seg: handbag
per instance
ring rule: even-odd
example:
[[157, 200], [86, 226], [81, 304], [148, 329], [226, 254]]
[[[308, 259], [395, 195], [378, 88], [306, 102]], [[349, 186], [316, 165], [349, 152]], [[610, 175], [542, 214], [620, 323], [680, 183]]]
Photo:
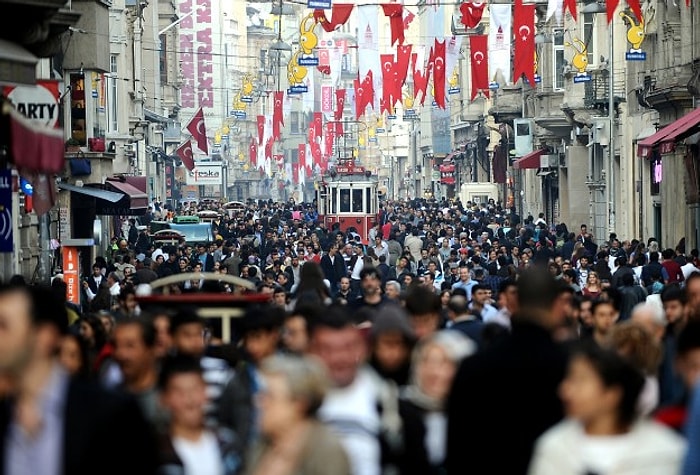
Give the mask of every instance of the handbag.
[[83, 152], [79, 152], [77, 157], [69, 160], [70, 169], [71, 175], [75, 177], [86, 176], [91, 175], [91, 164], [90, 160], [85, 157]]

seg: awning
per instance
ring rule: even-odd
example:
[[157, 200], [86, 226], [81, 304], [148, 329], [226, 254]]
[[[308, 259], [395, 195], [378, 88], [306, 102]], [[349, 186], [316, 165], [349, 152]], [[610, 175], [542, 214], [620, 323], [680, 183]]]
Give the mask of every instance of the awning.
[[113, 191], [120, 192], [127, 196], [125, 201], [119, 204], [128, 204], [127, 208], [132, 211], [130, 213], [120, 213], [123, 214], [144, 214], [148, 206], [148, 198], [146, 194], [132, 185], [126, 182], [111, 180], [107, 180], [105, 183], [107, 189], [112, 189]]
[[540, 158], [546, 151], [546, 149], [539, 149], [523, 156], [513, 162], [513, 168], [518, 169], [534, 169], [541, 168]]
[[672, 152], [677, 142], [700, 131], [700, 109], [696, 109], [664, 127], [652, 135], [638, 142], [638, 147], [637, 154], [641, 157], [648, 158], [655, 147], [659, 147], [659, 152], [663, 154]]
[[123, 193], [119, 193], [86, 186], [81, 187], [73, 185], [62, 183], [58, 184], [59, 189], [65, 190], [92, 197], [107, 201], [107, 202], [116, 203], [125, 197]]

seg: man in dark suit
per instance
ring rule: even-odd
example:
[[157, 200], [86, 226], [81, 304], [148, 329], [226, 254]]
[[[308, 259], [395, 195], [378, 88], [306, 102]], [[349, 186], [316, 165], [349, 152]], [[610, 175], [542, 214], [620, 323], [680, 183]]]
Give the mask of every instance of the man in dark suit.
[[[563, 407], [557, 396], [557, 389], [565, 373], [566, 355], [552, 337], [552, 332], [563, 324], [571, 308], [571, 292], [564, 289], [546, 270], [533, 268], [524, 272], [518, 280], [519, 311], [512, 319], [512, 333], [463, 362], [455, 377], [448, 403], [448, 427], [447, 468], [449, 474], [472, 474], [476, 475], [497, 474], [520, 475], [526, 473], [536, 438], [563, 417]], [[501, 447], [505, 456], [492, 456]]]
[[65, 308], [50, 291], [42, 287], [0, 286], [0, 324], [4, 330], [0, 334], [0, 375], [9, 387], [0, 403], [0, 474], [63, 474], [68, 475], [109, 474], [152, 475], [155, 471], [157, 450], [151, 429], [141, 413], [135, 401], [124, 396], [107, 392], [99, 387], [83, 381], [73, 380], [55, 358], [60, 342], [68, 327], [68, 321]]
[[327, 251], [321, 258], [320, 265], [325, 277], [330, 283], [332, 294], [336, 292], [340, 279], [348, 274], [344, 259], [338, 253], [338, 248], [337, 244], [331, 244]]

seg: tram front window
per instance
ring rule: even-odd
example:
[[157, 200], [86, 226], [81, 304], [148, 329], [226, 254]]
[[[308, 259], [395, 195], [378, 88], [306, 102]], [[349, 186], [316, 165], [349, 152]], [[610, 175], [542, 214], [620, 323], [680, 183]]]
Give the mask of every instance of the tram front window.
[[352, 208], [353, 212], [359, 213], [363, 212], [363, 196], [362, 189], [353, 189], [352, 192]]
[[350, 197], [350, 189], [339, 189], [340, 195], [340, 207], [339, 212], [343, 213], [344, 212], [350, 212], [351, 208]]

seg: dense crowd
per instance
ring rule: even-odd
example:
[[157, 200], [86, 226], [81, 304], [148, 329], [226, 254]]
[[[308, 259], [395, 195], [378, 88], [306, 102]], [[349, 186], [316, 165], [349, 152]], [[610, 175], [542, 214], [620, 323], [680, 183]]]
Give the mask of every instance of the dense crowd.
[[[327, 228], [311, 204], [254, 202], [230, 211], [217, 202], [188, 203], [173, 211], [155, 204], [143, 218], [126, 220], [108, 249], [85, 274], [81, 306], [65, 303], [65, 285], [58, 275], [49, 289], [27, 286], [18, 278], [0, 287], [0, 392], [5, 395], [0, 425], [6, 437], [0, 468], [8, 473], [278, 474], [529, 474], [533, 475], [700, 474], [700, 358], [700, 273], [697, 250], [686, 252], [684, 241], [663, 248], [657, 239], [596, 239], [583, 224], [572, 233], [564, 223], [547, 223], [543, 214], [523, 217], [499, 204], [417, 200], [384, 202], [371, 230]], [[203, 210], [217, 211], [209, 241], [160, 243], [152, 239], [150, 224]], [[224, 341], [220, 320], [200, 317], [196, 301], [217, 293], [244, 294], [269, 294], [267, 303], [250, 305], [234, 323], [232, 341]], [[195, 272], [166, 288], [169, 294], [193, 294], [192, 305], [139, 306], [139, 298], [157, 278]]]

